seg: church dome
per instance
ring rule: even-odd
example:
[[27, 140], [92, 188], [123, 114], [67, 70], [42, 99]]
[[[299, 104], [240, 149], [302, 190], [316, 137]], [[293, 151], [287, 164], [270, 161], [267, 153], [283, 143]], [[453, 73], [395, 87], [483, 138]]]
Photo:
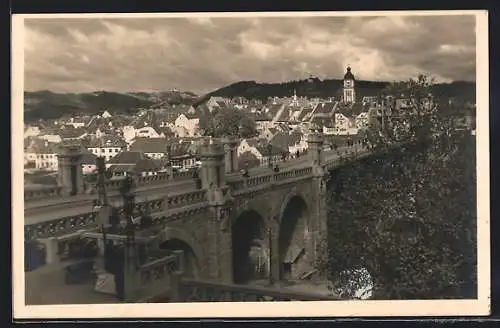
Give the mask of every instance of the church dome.
[[354, 76], [351, 71], [351, 67], [349, 66], [347, 66], [347, 70], [344, 76], [344, 80], [355, 80]]

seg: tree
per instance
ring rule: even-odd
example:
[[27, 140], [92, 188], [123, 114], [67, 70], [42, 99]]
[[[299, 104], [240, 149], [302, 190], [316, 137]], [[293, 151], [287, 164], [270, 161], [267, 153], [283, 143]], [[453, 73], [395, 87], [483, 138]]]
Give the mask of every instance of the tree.
[[[325, 242], [319, 249], [327, 254], [327, 261], [318, 264], [319, 269], [327, 271], [333, 281], [345, 280], [343, 272], [361, 267], [367, 269], [373, 279], [375, 287], [375, 298], [394, 299], [473, 298], [476, 294], [476, 202], [475, 141], [467, 132], [454, 130], [447, 120], [441, 118], [437, 108], [428, 104], [422, 95], [427, 93], [433, 87], [425, 76], [397, 86], [414, 94], [408, 128], [397, 133], [393, 133], [400, 122], [391, 122], [382, 133], [384, 138], [374, 139], [385, 152], [333, 173], [329, 205], [329, 227]], [[387, 149], [387, 143], [402, 143], [401, 148]]]
[[248, 138], [253, 137], [257, 135], [255, 121], [242, 111], [234, 108], [223, 108], [216, 112], [215, 115], [211, 114], [206, 114], [200, 121], [200, 126], [205, 136], [210, 136], [218, 138], [221, 137]]

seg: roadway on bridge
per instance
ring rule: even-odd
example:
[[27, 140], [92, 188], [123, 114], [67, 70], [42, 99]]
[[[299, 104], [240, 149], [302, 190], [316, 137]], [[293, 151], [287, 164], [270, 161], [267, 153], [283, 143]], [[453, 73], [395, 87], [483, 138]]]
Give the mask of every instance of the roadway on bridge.
[[[54, 207], [61, 203], [60, 198], [58, 203], [52, 200], [51, 200], [47, 206], [41, 207], [32, 211], [25, 212], [24, 223], [26, 225], [36, 224], [53, 220], [60, 218], [85, 214], [93, 211], [93, 200], [97, 199], [97, 195], [84, 195], [87, 197], [77, 198], [76, 197], [73, 203], [68, 202], [67, 205], [63, 203], [61, 207], [58, 208]], [[141, 186], [137, 188], [136, 202], [141, 202], [167, 196], [167, 195], [187, 192], [195, 190], [196, 186], [194, 181], [189, 181], [189, 180], [174, 184], [170, 184], [167, 186], [162, 184]], [[110, 205], [114, 202], [110, 200]], [[74, 200], [72, 196], [70, 200]], [[122, 203], [120, 199], [118, 203]], [[81, 203], [77, 204], [79, 200]]]

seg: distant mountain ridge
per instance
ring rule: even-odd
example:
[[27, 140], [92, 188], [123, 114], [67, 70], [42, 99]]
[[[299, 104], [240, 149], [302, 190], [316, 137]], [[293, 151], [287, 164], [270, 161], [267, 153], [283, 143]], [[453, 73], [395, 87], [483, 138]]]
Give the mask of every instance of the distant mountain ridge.
[[132, 114], [142, 108], [157, 108], [168, 105], [187, 104], [191, 104], [199, 97], [191, 92], [170, 91], [152, 92], [136, 92], [122, 93], [103, 91], [99, 91], [88, 93], [56, 93], [46, 90], [41, 91], [29, 92], [24, 92], [24, 118], [25, 122], [31, 122], [40, 119], [55, 119], [65, 115], [96, 114], [108, 110], [114, 113]]
[[[343, 85], [341, 79], [329, 79], [321, 80], [318, 78], [313, 77], [308, 79], [279, 83], [258, 83], [255, 81], [242, 81], [233, 83], [211, 92], [201, 97], [196, 101], [195, 105], [201, 104], [212, 96], [229, 97], [244, 97], [250, 99], [256, 99], [265, 100], [269, 97], [287, 97], [292, 96], [295, 90], [298, 96], [326, 98], [331, 97], [340, 97], [342, 92]], [[434, 85], [434, 95], [448, 98], [453, 97], [460, 101], [464, 101], [475, 102], [475, 82], [458, 81], [450, 83], [442, 83]], [[357, 96], [375, 96], [386, 87], [390, 84], [390, 82], [378, 81], [364, 81], [360, 80], [356, 82], [356, 92]]]
[[[250, 99], [258, 99], [265, 100], [270, 97], [287, 97], [292, 96], [295, 90], [298, 96], [326, 98], [331, 97], [340, 98], [342, 91], [342, 79], [328, 79], [322, 80], [313, 77], [308, 79], [277, 83], [259, 83], [255, 81], [242, 81], [233, 83], [199, 97], [194, 93], [187, 91], [132, 92], [122, 93], [103, 91], [99, 91], [88, 93], [58, 93], [46, 91], [24, 92], [24, 122], [31, 122], [41, 119], [55, 119], [66, 115], [95, 114], [108, 110], [114, 113], [132, 114], [143, 108], [160, 108], [180, 104], [192, 105], [196, 106], [207, 100], [212, 96], [231, 97], [244, 97]], [[448, 98], [452, 97], [459, 101], [475, 103], [475, 82], [458, 81], [457, 82], [436, 84], [434, 88], [434, 94], [439, 97]], [[356, 81], [356, 93], [358, 97], [367, 96], [375, 96], [391, 82], [380, 81]]]

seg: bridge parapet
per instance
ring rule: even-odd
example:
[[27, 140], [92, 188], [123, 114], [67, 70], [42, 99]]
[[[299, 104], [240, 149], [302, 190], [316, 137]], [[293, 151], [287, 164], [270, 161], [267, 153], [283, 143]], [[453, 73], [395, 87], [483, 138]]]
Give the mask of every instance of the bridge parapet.
[[[163, 185], [167, 186], [170, 184], [176, 184], [185, 181], [187, 182], [192, 180], [194, 176], [194, 171], [187, 171], [183, 172], [172, 172], [174, 173], [162, 172], [154, 175], [135, 177], [135, 183], [137, 187], [153, 185]], [[48, 187], [32, 188], [34, 189], [25, 188], [24, 193], [24, 200], [27, 201], [43, 199], [53, 199], [60, 198], [70, 199], [75, 196], [65, 195], [62, 197], [62, 186], [46, 186]], [[125, 178], [118, 178], [116, 179], [110, 179], [105, 181], [105, 186], [106, 190], [111, 192], [119, 190]], [[97, 182], [93, 183], [88, 183], [85, 189], [85, 194], [95, 194], [97, 191]]]
[[[91, 229], [97, 227], [97, 223], [98, 209], [89, 209], [89, 212], [79, 215], [73, 215], [55, 219], [49, 221], [30, 224], [25, 225], [25, 239], [38, 238], [46, 238], [56, 236], [60, 236], [76, 232], [81, 229]], [[203, 203], [208, 201], [206, 190], [194, 190], [174, 194], [170, 194], [164, 197], [158, 197], [137, 202], [134, 209], [138, 213], [148, 209], [152, 212], [163, 212], [180, 208], [195, 204]]]
[[233, 195], [258, 187], [263, 186], [269, 186], [272, 184], [289, 183], [291, 179], [302, 178], [311, 176], [312, 172], [312, 167], [296, 168], [293, 165], [279, 170], [275, 172], [270, 170], [266, 172], [256, 173], [256, 176], [244, 177], [240, 176], [238, 177], [234, 177], [227, 182]]
[[50, 197], [57, 197], [61, 195], [62, 188], [59, 186], [46, 186], [48, 187], [43, 187], [35, 189], [26, 189], [25, 187], [24, 194], [24, 200], [38, 199]]
[[206, 190], [194, 190], [196, 191], [191, 191], [179, 194], [167, 196], [167, 207], [165, 208], [170, 208], [183, 207], [187, 205], [190, 205], [207, 201], [207, 194]]
[[163, 182], [169, 181], [168, 180], [170, 175], [166, 172], [162, 172], [157, 174], [148, 176], [141, 176], [136, 179], [136, 185], [142, 185], [150, 183]]
[[309, 176], [312, 174], [312, 167], [306, 167], [304, 168], [299, 168], [288, 170], [281, 171], [275, 174], [275, 176], [274, 180], [278, 182], [288, 179], [300, 177]]
[[126, 298], [132, 301], [147, 299], [155, 297], [159, 294], [169, 294], [172, 284], [176, 283], [172, 278], [173, 275], [181, 270], [179, 256], [174, 254], [153, 261], [140, 266], [137, 272], [131, 276], [127, 282], [126, 289]]
[[82, 229], [89, 229], [97, 227], [97, 219], [98, 211], [92, 211], [83, 215], [69, 216], [52, 220], [51, 221], [25, 225], [24, 229], [25, 235], [25, 240], [36, 238], [36, 239], [54, 237], [75, 233]]
[[173, 301], [190, 302], [216, 302], [239, 301], [315, 301], [340, 300], [341, 298], [336, 296], [292, 291], [268, 287], [262, 287], [243, 285], [228, 284], [182, 278], [178, 286], [179, 290], [173, 295], [177, 295], [178, 299]]
[[274, 174], [270, 173], [268, 175], [252, 177], [247, 179], [246, 183], [246, 187], [250, 188], [258, 186], [263, 184], [267, 184], [271, 182]]

